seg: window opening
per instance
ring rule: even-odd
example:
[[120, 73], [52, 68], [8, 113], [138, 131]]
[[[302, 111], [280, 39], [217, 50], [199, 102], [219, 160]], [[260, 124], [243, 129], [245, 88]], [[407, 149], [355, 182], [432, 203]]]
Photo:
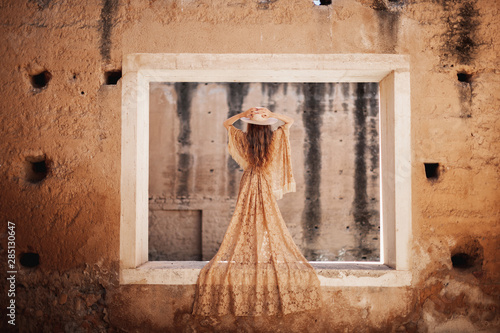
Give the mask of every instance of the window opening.
[[[227, 136], [222, 125], [222, 120], [256, 105], [264, 106], [275, 112], [289, 115], [296, 120], [290, 136], [295, 178], [300, 180], [297, 192], [278, 201], [284, 220], [305, 257], [311, 261], [380, 261], [379, 116], [378, 83], [368, 83], [224, 82], [199, 83], [193, 82], [150, 82], [149, 105], [150, 109], [149, 194], [149, 239], [163, 245], [171, 254], [157, 255], [159, 245], [149, 249], [150, 260], [210, 260], [217, 251], [232, 215], [242, 171], [228, 154], [226, 147]], [[193, 209], [203, 208], [210, 210], [212, 206], [220, 210], [220, 216], [208, 215], [201, 222], [201, 215], [193, 215]], [[216, 115], [206, 110], [219, 110]], [[183, 223], [169, 222], [171, 218]], [[241, 127], [242, 122], [236, 122], [235, 126]], [[203, 250], [199, 242], [204, 242]]]
[[[151, 137], [149, 113], [150, 85], [158, 82], [183, 83], [202, 83], [207, 86], [212, 82], [233, 83], [240, 88], [244, 82], [270, 83], [281, 82], [296, 83], [367, 82], [378, 83], [379, 96], [380, 174], [380, 227], [380, 261], [368, 263], [345, 262], [341, 264], [329, 261], [311, 263], [315, 268], [321, 270], [323, 276], [322, 285], [339, 286], [405, 286], [410, 284], [409, 258], [411, 242], [411, 150], [409, 57], [401, 55], [343, 55], [233, 54], [130, 54], [124, 58], [124, 81], [122, 87], [122, 149], [121, 180], [120, 283], [161, 284], [193, 284], [204, 262], [190, 261], [148, 261], [148, 206], [149, 146]], [[230, 216], [222, 216], [215, 207], [206, 205], [187, 207], [193, 200], [189, 196], [189, 188], [181, 186], [175, 189], [181, 197], [175, 210], [200, 210], [203, 230], [216, 225], [205, 225], [204, 221], [217, 220], [229, 223]], [[198, 133], [184, 129], [173, 135], [185, 144], [178, 161], [197, 167], [198, 162], [188, 156], [195, 145], [188, 144]], [[348, 275], [340, 280], [334, 273], [336, 269], [347, 269]], [[210, 166], [204, 169], [207, 174], [217, 174], [218, 168]], [[202, 230], [202, 254], [207, 252], [207, 243]], [[222, 144], [215, 135], [208, 141], [213, 145]], [[208, 116], [221, 116], [212, 109], [204, 112]], [[339, 173], [354, 172], [352, 167], [335, 171]], [[342, 229], [354, 231], [353, 225], [346, 224]], [[344, 137], [335, 142], [341, 144], [347, 142]], [[226, 119], [227, 114], [222, 113], [220, 123]], [[191, 117], [191, 121], [200, 121], [201, 117]], [[306, 170], [294, 170], [303, 176]], [[220, 134], [219, 128], [212, 128]], [[180, 132], [186, 135], [178, 138]], [[155, 204], [164, 205], [161, 200]], [[385, 270], [393, 268], [392, 273]]]

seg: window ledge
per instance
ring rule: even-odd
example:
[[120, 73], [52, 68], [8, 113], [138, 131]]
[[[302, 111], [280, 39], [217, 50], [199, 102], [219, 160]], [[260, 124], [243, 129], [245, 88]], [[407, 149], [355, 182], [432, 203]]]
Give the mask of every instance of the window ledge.
[[[399, 271], [382, 264], [374, 263], [369, 264], [337, 262], [332, 263], [316, 262], [311, 262], [317, 273], [320, 280], [321, 286], [330, 287], [402, 287], [411, 285], [411, 271]], [[174, 285], [195, 285], [200, 271], [207, 261], [185, 261], [181, 262], [163, 261], [147, 262], [134, 269], [121, 269], [120, 284], [139, 284]]]

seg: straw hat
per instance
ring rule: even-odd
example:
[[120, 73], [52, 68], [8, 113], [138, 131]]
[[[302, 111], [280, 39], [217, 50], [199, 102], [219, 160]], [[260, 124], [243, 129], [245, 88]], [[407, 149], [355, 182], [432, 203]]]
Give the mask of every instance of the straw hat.
[[270, 125], [274, 124], [279, 120], [275, 118], [263, 118], [261, 114], [254, 114], [252, 118], [252, 119], [245, 117], [239, 118], [243, 121], [247, 123], [259, 125]]

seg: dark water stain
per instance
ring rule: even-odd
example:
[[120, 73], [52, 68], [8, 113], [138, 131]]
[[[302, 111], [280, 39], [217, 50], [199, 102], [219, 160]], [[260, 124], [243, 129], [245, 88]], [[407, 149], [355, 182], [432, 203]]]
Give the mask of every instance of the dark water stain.
[[305, 156], [304, 162], [305, 180], [305, 205], [302, 217], [302, 223], [304, 231], [304, 236], [306, 245], [304, 254], [308, 260], [316, 260], [319, 254], [314, 251], [313, 247], [320, 234], [322, 219], [320, 190], [321, 180], [321, 170], [322, 166], [321, 159], [322, 155], [321, 150], [321, 134], [322, 116], [325, 111], [325, 100], [326, 84], [322, 83], [305, 83], [301, 86], [304, 97], [304, 108], [302, 114], [302, 118], [305, 130], [304, 152]]
[[[242, 112], [242, 107], [244, 99], [248, 94], [250, 86], [250, 83], [243, 83], [240, 82], [236, 83], [226, 83], [227, 95], [228, 114], [228, 118]], [[242, 121], [238, 121], [234, 123], [235, 127], [242, 129], [241, 122]]]
[[189, 196], [189, 182], [193, 161], [193, 157], [190, 152], [191, 140], [191, 127], [190, 123], [191, 115], [191, 104], [194, 93], [197, 87], [198, 83], [184, 82], [176, 82], [174, 86], [177, 96], [177, 114], [180, 125], [179, 134], [177, 138], [178, 148], [178, 159], [177, 168], [178, 174], [176, 188], [177, 186], [176, 193], [177, 197], [186, 198]]
[[350, 86], [351, 84], [347, 82], [343, 82], [345, 83], [341, 83], [341, 91], [343, 95], [344, 99], [349, 99], [350, 97]]
[[374, 181], [378, 178], [379, 174], [377, 171], [379, 166], [379, 135], [378, 120], [379, 108], [378, 87], [378, 83], [366, 83], [367, 91], [367, 95], [369, 106], [369, 110], [368, 114], [370, 118], [368, 126], [369, 130], [369, 141], [370, 163], [370, 169], [372, 181]]
[[371, 229], [370, 218], [371, 216], [368, 205], [367, 190], [367, 175], [365, 155], [367, 149], [366, 134], [367, 128], [366, 121], [368, 110], [368, 102], [365, 96], [367, 85], [359, 82], [356, 86], [356, 93], [354, 114], [355, 126], [355, 162], [354, 189], [353, 214], [357, 235], [358, 247], [357, 245], [358, 257], [366, 256], [373, 251], [366, 247], [366, 237]]
[[367, 93], [369, 101], [369, 116], [373, 117], [377, 117], [379, 112], [379, 104], [378, 93], [379, 95], [378, 88], [378, 83], [366, 83], [367, 89]]
[[191, 168], [193, 160], [193, 156], [189, 153], [178, 153], [178, 170], [179, 175], [177, 178], [178, 181], [176, 185], [177, 185], [176, 196], [179, 198], [189, 198], [189, 179], [191, 171]]
[[[469, 64], [474, 58], [478, 47], [480, 43], [477, 39], [476, 32], [480, 23], [480, 17], [479, 12], [476, 8], [476, 0], [470, 0], [468, 1], [443, 1], [443, 9], [449, 13], [445, 19], [447, 30], [444, 35], [445, 42], [444, 46], [445, 56], [450, 56], [460, 63], [465, 64]], [[456, 5], [460, 7], [455, 10]]]
[[379, 36], [383, 39], [384, 51], [386, 53], [395, 53], [396, 51], [398, 31], [399, 21], [399, 12], [394, 12], [382, 10], [378, 10], [374, 13], [376, 13], [378, 20], [379, 32]]
[[[370, 176], [368, 185], [371, 190], [380, 189], [380, 174], [379, 161], [380, 155], [379, 132], [379, 88], [378, 83], [366, 83], [367, 91], [366, 97], [369, 105], [368, 120], [367, 124], [368, 128], [369, 142], [368, 146], [370, 157]], [[380, 243], [375, 243], [370, 240], [380, 239], [380, 196], [372, 193], [371, 198], [367, 198], [368, 202], [368, 207], [370, 214], [370, 227], [367, 232], [366, 237], [362, 240], [367, 244], [362, 246], [361, 256], [361, 260], [377, 261], [380, 260]]]
[[[469, 64], [474, 60], [478, 47], [483, 43], [478, 39], [477, 32], [480, 22], [480, 16], [479, 11], [476, 7], [477, 0], [460, 1], [454, 0], [443, 0], [442, 5], [444, 10], [447, 14], [445, 18], [445, 22], [447, 29], [443, 37], [445, 40], [443, 50], [443, 57], [457, 63], [464, 64]], [[473, 86], [471, 80], [472, 74], [465, 73], [465, 77], [459, 77], [462, 73], [458, 73], [458, 90], [460, 101], [461, 110], [460, 115], [461, 118], [472, 118], [473, 90]], [[454, 68], [454, 63], [449, 66]]]
[[349, 110], [349, 104], [346, 102], [345, 101], [350, 99], [350, 83], [341, 83], [341, 90], [343, 97], [344, 101], [342, 104], [343, 110], [344, 112], [348, 112]]
[[[249, 83], [227, 83], [226, 85], [227, 92], [228, 118], [233, 116], [242, 112], [242, 106], [245, 98], [248, 94], [250, 85]], [[228, 192], [230, 197], [236, 197], [238, 192], [237, 175], [237, 171], [241, 167], [229, 156], [227, 161], [228, 175]], [[235, 127], [242, 129], [241, 120], [234, 123]]]
[[267, 96], [268, 101], [266, 106], [271, 112], [275, 112], [276, 102], [274, 96], [278, 91], [280, 87], [280, 83], [262, 83], [261, 86], [262, 96]]
[[190, 146], [191, 144], [190, 136], [191, 132], [190, 122], [191, 114], [191, 104], [193, 96], [193, 91], [196, 90], [198, 83], [186, 82], [178, 82], [174, 85], [177, 95], [177, 114], [179, 118], [180, 124], [180, 129], [179, 134], [177, 139], [179, 143], [183, 146]]
[[371, 118], [369, 122], [369, 128], [370, 142], [369, 146], [370, 158], [370, 169], [372, 180], [376, 180], [380, 174], [375, 170], [378, 170], [379, 162], [379, 148], [378, 137], [379, 139], [378, 130], [378, 125], [375, 119]]
[[[480, 24], [480, 16], [479, 11], [476, 7], [477, 0], [457, 1], [459, 0], [443, 0], [442, 3], [443, 10], [447, 13], [444, 19], [447, 29], [443, 36], [444, 41], [443, 54], [443, 58], [461, 64], [470, 64], [474, 60], [477, 50], [482, 43], [478, 38], [477, 31]], [[460, 115], [461, 118], [472, 118], [473, 90], [473, 86], [470, 80], [472, 74], [466, 74], [465, 81], [459, 76], [458, 90], [460, 101], [461, 110]], [[454, 68], [454, 63], [449, 66]]]
[[118, 4], [118, 0], [103, 0], [102, 5], [100, 18], [99, 25], [99, 29], [101, 33], [100, 44], [100, 52], [101, 56], [105, 61], [109, 61], [110, 57], [111, 43], [111, 36], [113, 21], [114, 17], [116, 13]]
[[[335, 98], [335, 88], [337, 84], [335, 83], [328, 83], [328, 105], [329, 111], [332, 111]], [[337, 112], [336, 109], [335, 112]]]
[[373, 1], [370, 7], [376, 10], [377, 11], [385, 11], [389, 9], [383, 0], [373, 0]]

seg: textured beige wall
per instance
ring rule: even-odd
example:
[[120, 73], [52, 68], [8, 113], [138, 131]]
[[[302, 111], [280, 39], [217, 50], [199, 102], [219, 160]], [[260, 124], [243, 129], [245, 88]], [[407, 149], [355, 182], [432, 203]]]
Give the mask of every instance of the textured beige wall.
[[[500, 210], [499, 171], [499, 120], [498, 113], [500, 82], [498, 75], [499, 3], [493, 0], [341, 0], [328, 7], [316, 7], [307, 0], [282, 1], [124, 1], [112, 0], [77, 2], [51, 0], [7, 1], [0, 4], [2, 44], [1, 51], [1, 111], [0, 209], [2, 258], [6, 258], [6, 222], [15, 221], [18, 260], [27, 252], [40, 254], [40, 264], [32, 269], [17, 265], [17, 327], [24, 331], [199, 331], [309, 331], [494, 332], [500, 329], [498, 234]], [[199, 321], [189, 315], [195, 287], [118, 285], [120, 202], [120, 113], [121, 85], [104, 86], [104, 71], [120, 69], [123, 55], [137, 52], [180, 53], [383, 53], [409, 54], [411, 58], [413, 231], [412, 250], [412, 286], [400, 288], [324, 288], [325, 306], [317, 313], [283, 318], [228, 318]], [[45, 159], [48, 177], [34, 184], [26, 168]], [[53, 76], [45, 88], [33, 88], [29, 77], [46, 70]], [[426, 179], [423, 162], [440, 162], [440, 177], [433, 181]], [[7, 330], [4, 302], [0, 330]], [[467, 83], [457, 79], [462, 71], [471, 76]], [[1, 270], [7, 271], [5, 259], [1, 259]]]

